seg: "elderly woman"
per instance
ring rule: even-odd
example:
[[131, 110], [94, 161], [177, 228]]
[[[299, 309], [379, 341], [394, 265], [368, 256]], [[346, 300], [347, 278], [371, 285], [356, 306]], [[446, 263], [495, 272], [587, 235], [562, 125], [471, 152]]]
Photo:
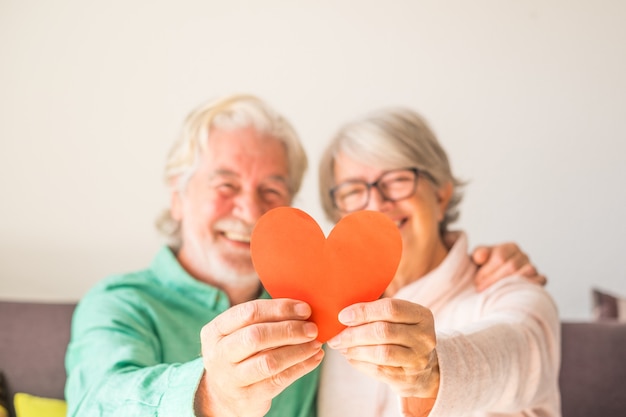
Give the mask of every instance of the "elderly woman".
[[328, 342], [329, 349], [323, 364], [318, 404], [320, 417], [415, 416], [529, 416], [560, 416], [558, 373], [560, 360], [559, 317], [554, 302], [544, 288], [516, 276], [508, 277], [479, 293], [473, 282], [477, 268], [469, 256], [467, 238], [462, 232], [449, 247], [444, 238], [450, 224], [457, 219], [462, 183], [452, 174], [447, 155], [428, 126], [418, 114], [408, 109], [391, 109], [374, 113], [341, 129], [326, 149], [320, 165], [320, 190], [326, 214], [334, 221], [356, 210], [374, 210], [387, 214], [399, 227], [403, 242], [403, 253], [396, 275], [380, 300], [349, 306], [340, 313], [339, 320], [349, 327]]

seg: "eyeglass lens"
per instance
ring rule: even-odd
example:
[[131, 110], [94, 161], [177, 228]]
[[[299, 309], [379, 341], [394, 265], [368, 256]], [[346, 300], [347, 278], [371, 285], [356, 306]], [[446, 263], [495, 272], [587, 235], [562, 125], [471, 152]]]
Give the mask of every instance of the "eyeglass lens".
[[360, 210], [366, 207], [369, 201], [372, 187], [376, 187], [384, 200], [393, 201], [397, 201], [408, 197], [414, 193], [417, 181], [417, 169], [399, 169], [385, 172], [375, 181], [371, 183], [358, 180], [353, 180], [342, 183], [335, 187], [331, 193], [337, 208], [343, 211], [348, 212]]

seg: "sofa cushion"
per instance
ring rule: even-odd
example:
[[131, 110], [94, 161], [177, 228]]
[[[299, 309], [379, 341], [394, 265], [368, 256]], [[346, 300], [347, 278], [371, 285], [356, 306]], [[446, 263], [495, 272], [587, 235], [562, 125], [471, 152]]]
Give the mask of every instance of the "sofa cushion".
[[[43, 397], [62, 399], [65, 381], [64, 357], [70, 335], [71, 318], [75, 307], [73, 303], [59, 304], [0, 301], [0, 314], [3, 324], [3, 330], [0, 334], [0, 370], [4, 373], [9, 401], [17, 391]], [[626, 324], [614, 320], [595, 322], [562, 322], [562, 359], [560, 380], [563, 417], [587, 417], [591, 416], [614, 417], [623, 417], [626, 409], [626, 390], [623, 385], [626, 380], [626, 362], [624, 355], [626, 344]], [[13, 412], [12, 400], [8, 408]]]
[[615, 321], [605, 322], [562, 322], [562, 359], [560, 375], [560, 381], [562, 408], [562, 417], [588, 417], [592, 416], [611, 417], [624, 417], [626, 408], [626, 389], [624, 385], [626, 378], [626, 324]]
[[67, 413], [67, 406], [64, 400], [39, 397], [24, 393], [16, 393], [14, 399], [14, 405], [16, 413], [16, 417], [65, 417]]
[[9, 404], [9, 400], [7, 391], [3, 372], [0, 369], [0, 417], [8, 417]]
[[75, 307], [74, 303], [49, 303], [0, 301], [0, 317], [2, 317], [2, 332], [0, 332], [0, 362], [6, 381], [10, 412], [14, 413], [12, 398], [17, 391], [44, 397], [64, 399], [65, 374], [64, 359], [70, 336], [71, 318]]

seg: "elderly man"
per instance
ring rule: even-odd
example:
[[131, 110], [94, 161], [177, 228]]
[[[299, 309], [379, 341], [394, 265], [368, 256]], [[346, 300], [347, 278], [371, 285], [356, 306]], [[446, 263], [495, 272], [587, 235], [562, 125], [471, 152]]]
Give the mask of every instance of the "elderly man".
[[[206, 104], [189, 115], [167, 161], [166, 179], [171, 192], [171, 204], [160, 224], [172, 239], [171, 245], [162, 248], [146, 270], [109, 277], [98, 284], [81, 300], [74, 315], [71, 340], [66, 357], [68, 416], [316, 416], [315, 399], [318, 381], [318, 367], [324, 355], [315, 324], [309, 321], [310, 307], [303, 302], [287, 299], [272, 300], [261, 286], [251, 261], [249, 243], [252, 228], [262, 214], [275, 207], [289, 205], [299, 189], [307, 164], [305, 153], [295, 131], [288, 122], [257, 98], [250, 96], [231, 96]], [[508, 244], [491, 249], [483, 248], [475, 253], [476, 262], [485, 263], [483, 282], [488, 283], [515, 270], [536, 281], [544, 282], [516, 245]]]

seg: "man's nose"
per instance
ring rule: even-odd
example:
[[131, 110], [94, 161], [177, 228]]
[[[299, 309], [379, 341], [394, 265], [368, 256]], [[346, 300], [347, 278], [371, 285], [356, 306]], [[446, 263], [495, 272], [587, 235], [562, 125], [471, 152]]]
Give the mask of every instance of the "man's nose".
[[251, 225], [254, 225], [261, 215], [266, 211], [265, 206], [259, 197], [257, 193], [249, 192], [243, 192], [235, 197], [234, 202], [233, 215], [245, 222]]

